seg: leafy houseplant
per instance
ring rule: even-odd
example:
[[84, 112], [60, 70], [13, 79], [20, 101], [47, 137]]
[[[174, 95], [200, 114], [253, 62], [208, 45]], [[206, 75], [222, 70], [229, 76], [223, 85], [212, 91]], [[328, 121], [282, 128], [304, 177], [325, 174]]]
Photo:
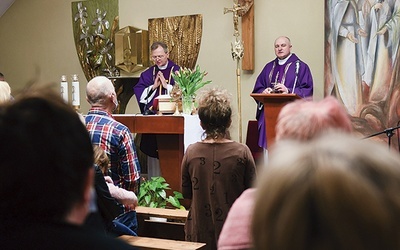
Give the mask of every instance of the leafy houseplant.
[[172, 76], [176, 84], [179, 88], [181, 93], [183, 110], [184, 114], [191, 114], [192, 109], [193, 99], [197, 90], [208, 84], [212, 82], [211, 80], [207, 81], [203, 81], [203, 78], [208, 74], [204, 70], [202, 73], [198, 64], [194, 70], [186, 68], [181, 68], [177, 71], [173, 72]]
[[183, 199], [183, 195], [180, 192], [174, 191], [172, 196], [167, 197], [166, 190], [170, 189], [169, 185], [163, 177], [159, 176], [160, 177], [152, 177], [148, 180], [143, 180], [141, 184], [140, 183], [140, 188], [138, 200], [138, 204], [141, 206], [151, 207], [164, 208], [169, 204], [176, 208], [185, 210], [185, 208], [180, 204], [179, 199]]

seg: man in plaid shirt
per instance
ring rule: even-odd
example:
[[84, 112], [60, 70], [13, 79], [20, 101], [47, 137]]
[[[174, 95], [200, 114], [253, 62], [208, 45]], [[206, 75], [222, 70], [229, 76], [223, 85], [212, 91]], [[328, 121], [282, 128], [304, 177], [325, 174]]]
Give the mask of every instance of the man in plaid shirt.
[[92, 107], [85, 118], [86, 126], [89, 132], [91, 139], [93, 145], [98, 145], [104, 149], [110, 159], [111, 178], [113, 179], [115, 185], [138, 194], [139, 181], [140, 175], [140, 167], [132, 135], [129, 129], [124, 125], [118, 122], [112, 117], [112, 112], [118, 107], [117, 96], [113, 84], [109, 79], [103, 76], [97, 76], [88, 82], [86, 90], [87, 100]]

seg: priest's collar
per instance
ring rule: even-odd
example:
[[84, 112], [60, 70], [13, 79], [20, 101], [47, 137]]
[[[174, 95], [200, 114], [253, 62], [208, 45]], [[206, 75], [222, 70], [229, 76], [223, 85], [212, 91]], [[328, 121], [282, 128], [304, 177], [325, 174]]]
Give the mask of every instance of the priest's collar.
[[284, 65], [291, 56], [293, 54], [291, 53], [284, 59], [279, 59], [278, 57], [278, 64], [280, 65]]
[[159, 70], [165, 70], [168, 66], [168, 60], [167, 63], [163, 66], [158, 66]]

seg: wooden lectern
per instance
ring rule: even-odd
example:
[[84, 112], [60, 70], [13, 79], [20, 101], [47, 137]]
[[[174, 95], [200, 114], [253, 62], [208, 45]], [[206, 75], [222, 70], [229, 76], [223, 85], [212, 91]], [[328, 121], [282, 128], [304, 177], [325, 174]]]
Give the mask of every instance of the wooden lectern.
[[266, 131], [266, 137], [268, 145], [272, 145], [275, 141], [275, 128], [277, 121], [278, 116], [280, 111], [284, 105], [297, 99], [302, 98], [295, 94], [250, 94], [255, 100], [264, 104], [265, 125]]

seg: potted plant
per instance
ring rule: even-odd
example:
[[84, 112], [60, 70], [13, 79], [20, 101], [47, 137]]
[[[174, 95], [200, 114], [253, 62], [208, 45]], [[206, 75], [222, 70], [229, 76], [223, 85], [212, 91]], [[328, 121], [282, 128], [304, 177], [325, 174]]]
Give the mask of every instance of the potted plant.
[[143, 206], [157, 208], [166, 208], [167, 206], [171, 206], [175, 208], [185, 210], [185, 207], [181, 205], [179, 200], [183, 199], [183, 195], [179, 192], [173, 191], [174, 196], [168, 196], [167, 198], [166, 190], [170, 190], [169, 185], [163, 177], [160, 176], [156, 177], [152, 177], [147, 180], [143, 179], [142, 183], [140, 185], [140, 189], [138, 199], [138, 205]]
[[208, 84], [212, 82], [211, 80], [207, 81], [203, 81], [203, 78], [208, 74], [204, 70], [202, 73], [198, 64], [195, 69], [196, 70], [192, 70], [187, 68], [181, 68], [177, 71], [173, 72], [172, 75], [176, 85], [179, 87], [182, 100], [182, 108], [184, 114], [191, 114], [193, 105], [193, 99], [197, 90]]

